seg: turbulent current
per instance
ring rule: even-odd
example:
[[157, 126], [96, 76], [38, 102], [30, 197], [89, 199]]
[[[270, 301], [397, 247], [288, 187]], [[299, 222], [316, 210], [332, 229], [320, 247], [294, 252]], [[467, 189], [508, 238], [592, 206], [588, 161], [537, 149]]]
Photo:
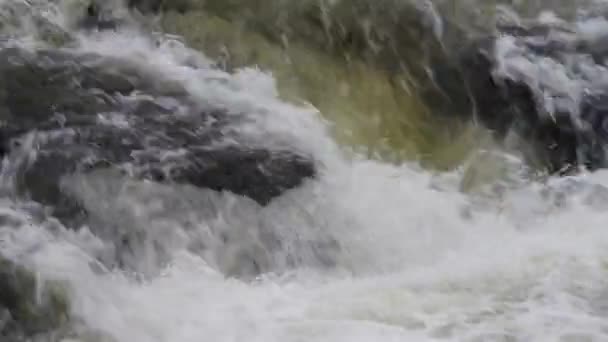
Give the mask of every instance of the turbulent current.
[[[329, 116], [313, 101], [292, 101], [282, 94], [281, 74], [255, 64], [227, 68], [180, 37], [157, 30], [154, 16], [129, 12], [125, 4], [108, 2], [107, 20], [81, 1], [0, 0], [0, 134], [3, 157], [0, 182], [0, 341], [106, 342], [437, 341], [608, 341], [608, 191], [608, 171], [604, 171], [605, 124], [600, 89], [607, 90], [608, 70], [600, 61], [608, 33], [601, 1], [535, 1], [530, 14], [521, 9], [523, 1], [417, 1], [415, 8], [427, 14], [429, 32], [450, 50], [467, 43], [450, 41], [454, 22], [476, 25], [470, 17], [485, 19], [488, 5], [504, 29], [494, 40], [496, 64], [488, 72], [514, 86], [496, 94], [475, 93], [489, 89], [474, 66], [462, 85], [442, 90], [465, 93], [467, 105], [438, 107], [440, 95], [427, 95], [431, 115], [446, 116], [445, 108], [471, 113], [452, 115], [463, 122], [500, 131], [512, 103], [534, 112], [534, 120], [516, 108], [514, 120], [544, 127], [545, 118], [557, 126], [563, 116], [573, 123], [551, 130], [506, 132], [490, 139], [477, 138], [461, 163], [447, 170], [429, 167], [416, 158], [396, 160], [358, 151], [335, 136], [346, 116]], [[537, 172], [526, 150], [547, 157], [550, 172]], [[345, 100], [356, 104], [368, 95], [361, 93]], [[473, 9], [467, 15], [449, 18], [461, 8]], [[451, 125], [437, 122], [437, 135]], [[573, 165], [582, 166], [575, 171], [554, 172]], [[413, 125], [408, 132], [427, 129]]]

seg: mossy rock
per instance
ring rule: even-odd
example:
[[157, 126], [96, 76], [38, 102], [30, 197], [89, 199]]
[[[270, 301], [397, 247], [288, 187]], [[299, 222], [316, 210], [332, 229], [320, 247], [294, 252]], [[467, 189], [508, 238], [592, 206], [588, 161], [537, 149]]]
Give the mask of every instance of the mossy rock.
[[69, 318], [69, 302], [63, 288], [57, 283], [48, 282], [43, 284], [33, 273], [7, 259], [0, 256], [0, 312], [2, 316], [0, 328], [0, 337], [11, 338], [20, 338], [49, 333], [61, 327], [67, 323]]

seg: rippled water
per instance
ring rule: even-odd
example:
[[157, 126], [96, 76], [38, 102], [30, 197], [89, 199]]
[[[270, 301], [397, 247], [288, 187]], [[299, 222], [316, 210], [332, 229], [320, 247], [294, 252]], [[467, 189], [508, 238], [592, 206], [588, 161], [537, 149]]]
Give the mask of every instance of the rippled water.
[[[203, 100], [252, 114], [255, 122], [240, 128], [245, 134], [261, 138], [273, 132], [279, 139], [268, 144], [292, 144], [314, 155], [321, 165], [320, 176], [262, 209], [249, 210], [240, 198], [216, 196], [210, 200], [224, 204], [225, 219], [217, 223], [195, 216], [189, 229], [181, 226], [184, 212], [174, 212], [149, 199], [152, 194], [168, 200], [209, 196], [202, 191], [135, 181], [131, 192], [102, 191], [109, 183], [122, 181], [111, 177], [97, 184], [89, 179], [70, 179], [83, 198], [91, 198], [89, 209], [104, 211], [119, 224], [132, 220], [158, 234], [170, 250], [173, 259], [158, 277], [142, 280], [130, 274], [106, 270], [92, 257], [105, 243], [85, 230], [52, 229], [30, 217], [8, 198], [0, 200], [0, 212], [20, 223], [0, 227], [0, 251], [34, 271], [43, 279], [56, 279], [67, 282], [74, 320], [86, 327], [73, 338], [79, 341], [155, 342], [222, 341], [608, 341], [608, 214], [608, 175], [605, 171], [537, 182], [517, 176], [525, 166], [514, 157], [507, 158], [511, 177], [481, 191], [465, 194], [460, 191], [464, 170], [440, 175], [412, 164], [394, 165], [346, 153], [331, 137], [328, 124], [315, 109], [296, 106], [279, 100], [273, 76], [251, 67], [230, 74], [206, 67], [209, 59], [171, 39], [158, 45], [134, 30], [78, 36], [78, 51], [128, 58], [147, 65], [178, 80]], [[245, 232], [261, 220], [297, 249], [301, 241], [334, 238], [340, 246], [331, 257], [334, 266], [320, 266], [304, 262], [299, 267], [244, 280], [224, 277], [217, 265], [230, 263], [236, 252], [227, 249], [205, 259], [190, 253], [183, 242], [216, 226]], [[536, 61], [511, 59], [509, 64], [538, 70], [544, 81], [574, 95], [581, 79], [571, 78], [561, 67]], [[606, 21], [580, 22], [585, 33], [605, 32]], [[305, 245], [295, 252], [303, 260], [313, 251]], [[110, 200], [132, 215], [101, 205]], [[50, 17], [61, 25], [64, 16]], [[27, 38], [15, 44], [32, 44]]]

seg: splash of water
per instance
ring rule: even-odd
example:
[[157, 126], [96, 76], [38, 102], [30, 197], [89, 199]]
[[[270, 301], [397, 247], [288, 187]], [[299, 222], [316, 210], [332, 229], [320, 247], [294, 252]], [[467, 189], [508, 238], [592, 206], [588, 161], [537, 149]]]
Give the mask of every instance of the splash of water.
[[[303, 108], [279, 100], [272, 75], [250, 67], [231, 74], [209, 68], [210, 60], [173, 39], [162, 40], [159, 44], [140, 32], [128, 30], [93, 34], [74, 34], [76, 52], [126, 58], [175, 79], [203, 101], [249, 113], [255, 120], [240, 128], [243, 133], [271, 145], [291, 144], [314, 154], [322, 166], [318, 179], [262, 208], [250, 208], [238, 198], [213, 196], [189, 188], [161, 186], [134, 180], [122, 193], [109, 191], [118, 178], [67, 179], [89, 206], [129, 229], [139, 226], [153, 231], [172, 257], [160, 276], [140, 282], [130, 274], [104, 269], [94, 257], [108, 245], [85, 229], [73, 232], [52, 221], [39, 221], [21, 204], [4, 197], [0, 206], [4, 224], [0, 230], [1, 253], [40, 274], [43, 279], [57, 279], [67, 283], [75, 324], [73, 341], [344, 341], [598, 341], [606, 339], [608, 234], [604, 227], [608, 197], [608, 176], [605, 171], [537, 183], [512, 175], [525, 166], [517, 161], [509, 160], [511, 180], [496, 182], [480, 193], [465, 195], [458, 190], [464, 171], [436, 175], [410, 164], [396, 166], [345, 153], [329, 135], [327, 124], [313, 108]], [[190, 241], [207, 238], [210, 230], [224, 229], [245, 234], [242, 240], [249, 242], [251, 229], [259, 225], [271, 228], [295, 251], [287, 254], [301, 258], [297, 268], [281, 268], [250, 281], [225, 277], [217, 263], [229, 263], [234, 251], [224, 249], [219, 255], [202, 257], [187, 247]], [[563, 70], [565, 66], [525, 60], [518, 54], [511, 59], [505, 55], [505, 67], [540, 70], [536, 81], [559, 88], [575, 102], [583, 83]], [[334, 265], [328, 268], [305, 262], [319, 239], [337, 241], [339, 246], [329, 257]], [[604, 32], [605, 21], [596, 18], [578, 24], [591, 37]], [[202, 209], [186, 205], [200, 205], [207, 200], [218, 208], [220, 214], [212, 222]], [[70, 24], [53, 6], [54, 23], [63, 28]], [[30, 47], [32, 37], [15, 40]], [[285, 260], [286, 254], [273, 255], [277, 262]], [[141, 263], [155, 263], [143, 257]], [[102, 206], [113, 201], [116, 206]]]

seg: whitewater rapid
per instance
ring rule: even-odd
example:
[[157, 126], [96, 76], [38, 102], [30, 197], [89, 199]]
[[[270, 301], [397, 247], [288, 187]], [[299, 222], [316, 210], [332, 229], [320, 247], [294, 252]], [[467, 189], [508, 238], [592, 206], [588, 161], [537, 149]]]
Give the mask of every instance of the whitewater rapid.
[[[279, 99], [272, 74], [250, 67], [231, 74], [209, 68], [213, 62], [173, 38], [156, 43], [139, 32], [130, 30], [78, 36], [78, 51], [132, 59], [175, 79], [203, 100], [239, 112], [248, 112], [256, 120], [240, 128], [244, 134], [263, 141], [270, 131], [276, 139], [264, 142], [270, 145], [292, 145], [314, 155], [320, 166], [320, 177], [281, 197], [260, 212], [227, 209], [224, 226], [243, 231], [260, 218], [278, 230], [286, 241], [304, 241], [327, 236], [339, 242], [340, 248], [332, 258], [335, 265], [325, 268], [307, 265], [250, 280], [227, 278], [211, 263], [190, 253], [179, 240], [188, 238], [179, 226], [179, 218], [167, 213], [161, 224], [145, 215], [158, 209], [155, 203], [132, 193], [124, 198], [103, 198], [103, 192], [92, 193], [97, 201], [116, 200], [138, 214], [142, 224], [164, 231], [167, 240], [174, 241], [171, 262], [159, 276], [143, 280], [126, 273], [106, 271], [92, 256], [105, 243], [86, 231], [70, 231], [53, 222], [37, 222], [7, 198], [0, 200], [0, 214], [14, 223], [0, 228], [0, 248], [3, 254], [34, 270], [41, 279], [56, 279], [67, 282], [73, 320], [83, 323], [80, 335], [69, 341], [164, 342], [215, 342], [460, 341], [608, 341], [608, 213], [608, 171], [537, 182], [517, 178], [499, 181], [497, 187], [484, 193], [464, 194], [458, 190], [464, 170], [439, 175], [412, 164], [395, 165], [354, 155], [335, 143], [330, 134], [330, 126], [314, 108], [292, 105]], [[175, 196], [194, 196], [177, 187], [166, 190]], [[163, 186], [142, 182], [138, 186], [154, 190]], [[208, 230], [208, 222], [200, 221], [195, 229]], [[524, 168], [523, 164], [510, 160], [512, 169]], [[297, 251], [304, 260], [309, 249]], [[32, 44], [27, 38], [15, 44]]]

